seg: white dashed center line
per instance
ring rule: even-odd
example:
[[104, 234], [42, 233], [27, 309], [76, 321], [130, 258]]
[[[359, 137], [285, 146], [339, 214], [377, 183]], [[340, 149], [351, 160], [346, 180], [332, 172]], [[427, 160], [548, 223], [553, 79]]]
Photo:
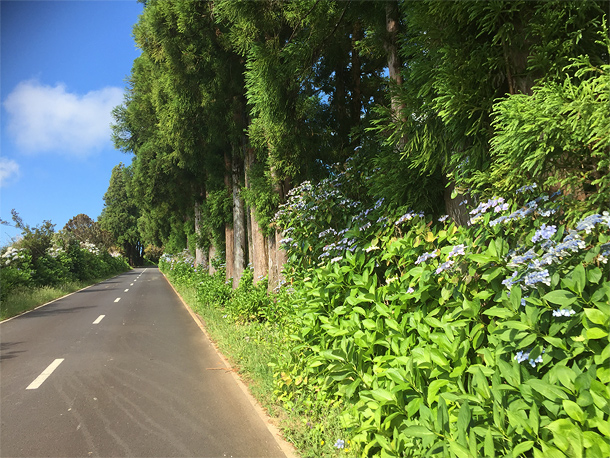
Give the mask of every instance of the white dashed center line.
[[121, 300], [120, 296], [119, 298], [117, 298], [113, 301], [116, 303], [120, 301]]
[[33, 390], [39, 388], [42, 384], [65, 359], [55, 359], [25, 390]]
[[99, 324], [105, 316], [106, 315], [101, 315], [91, 324]]

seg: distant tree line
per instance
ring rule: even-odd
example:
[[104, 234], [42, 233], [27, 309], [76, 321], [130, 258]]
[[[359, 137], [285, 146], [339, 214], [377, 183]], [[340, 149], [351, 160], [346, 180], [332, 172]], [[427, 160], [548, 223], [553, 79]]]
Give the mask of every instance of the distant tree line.
[[[358, 200], [374, 202], [382, 198], [388, 209], [406, 207], [435, 215], [446, 214], [463, 225], [469, 218], [460, 202], [509, 193], [534, 181], [560, 190], [567, 196], [566, 213], [607, 206], [609, 166], [608, 98], [606, 1], [496, 1], [492, 2], [263, 0], [255, 1], [214, 0], [193, 2], [148, 0], [133, 33], [141, 54], [134, 62], [123, 104], [114, 109], [113, 140], [117, 148], [134, 156], [131, 164], [114, 168], [100, 221], [132, 260], [141, 259], [145, 246], [163, 247], [169, 253], [190, 247], [198, 264], [213, 271], [212, 259], [220, 259], [236, 286], [246, 265], [251, 263], [255, 279], [268, 274], [270, 287], [277, 285], [285, 258], [273, 217], [293, 187], [306, 180], [316, 181], [337, 172], [346, 161], [355, 161], [362, 176], [373, 177], [349, 192]], [[582, 133], [569, 127], [574, 116], [586, 121]]]

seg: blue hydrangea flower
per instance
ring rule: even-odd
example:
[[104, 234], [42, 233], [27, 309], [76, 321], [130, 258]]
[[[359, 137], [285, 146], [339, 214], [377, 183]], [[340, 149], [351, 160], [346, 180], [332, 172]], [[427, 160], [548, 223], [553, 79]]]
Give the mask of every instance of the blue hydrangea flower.
[[435, 252], [425, 253], [419, 256], [417, 260], [415, 262], [416, 265], [426, 261], [429, 259], [436, 257], [438, 254], [438, 252], [437, 251], [433, 251]]
[[438, 274], [449, 269], [454, 263], [454, 261], [453, 260], [449, 260], [439, 266], [436, 270], [435, 273]]
[[540, 240], [547, 240], [551, 238], [556, 232], [556, 225], [546, 226], [546, 224], [542, 224], [541, 228], [535, 232], [534, 236], [532, 238], [532, 242], [535, 243], [539, 241]]
[[[537, 364], [543, 362], [542, 355], [540, 355], [535, 359], [531, 359], [529, 358], [530, 354], [530, 350], [526, 352], [521, 351], [517, 352], [514, 358], [518, 363], [520, 363], [527, 360], [532, 367], [536, 367]], [[544, 349], [543, 352], [544, 354]]]
[[551, 280], [548, 270], [546, 269], [541, 271], [537, 271], [529, 273], [525, 276], [524, 281], [526, 286], [534, 286], [535, 284], [540, 282], [550, 286]]
[[465, 255], [465, 246], [464, 244], [460, 244], [453, 247], [451, 251], [447, 256], [448, 259], [454, 256], [461, 255]]

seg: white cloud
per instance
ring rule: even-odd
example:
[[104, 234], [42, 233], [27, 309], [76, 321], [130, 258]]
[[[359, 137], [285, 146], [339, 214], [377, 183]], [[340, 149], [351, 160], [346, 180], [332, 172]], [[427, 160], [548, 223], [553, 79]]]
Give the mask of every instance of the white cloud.
[[116, 87], [108, 87], [81, 95], [68, 92], [64, 84], [58, 84], [54, 87], [43, 85], [35, 80], [27, 80], [18, 84], [6, 98], [3, 105], [8, 114], [8, 131], [21, 151], [28, 153], [41, 153], [45, 152], [60, 153], [76, 156], [85, 156], [98, 151], [107, 145], [110, 140], [111, 109], [123, 102], [123, 90]]
[[2, 157], [0, 157], [0, 187], [7, 185], [11, 181], [19, 177], [20, 173], [20, 169], [18, 163], [13, 160]]

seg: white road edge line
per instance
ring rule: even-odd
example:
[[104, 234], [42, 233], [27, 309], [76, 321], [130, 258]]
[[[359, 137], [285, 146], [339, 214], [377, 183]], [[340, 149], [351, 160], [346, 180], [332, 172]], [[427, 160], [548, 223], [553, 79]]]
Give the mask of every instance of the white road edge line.
[[113, 301], [116, 303], [120, 301], [121, 300], [120, 296], [119, 298], [117, 298]]
[[101, 315], [91, 324], [99, 324], [105, 316], [106, 315]]
[[39, 388], [42, 384], [53, 372], [64, 360], [63, 358], [61, 359], [55, 359], [25, 390], [31, 390]]

